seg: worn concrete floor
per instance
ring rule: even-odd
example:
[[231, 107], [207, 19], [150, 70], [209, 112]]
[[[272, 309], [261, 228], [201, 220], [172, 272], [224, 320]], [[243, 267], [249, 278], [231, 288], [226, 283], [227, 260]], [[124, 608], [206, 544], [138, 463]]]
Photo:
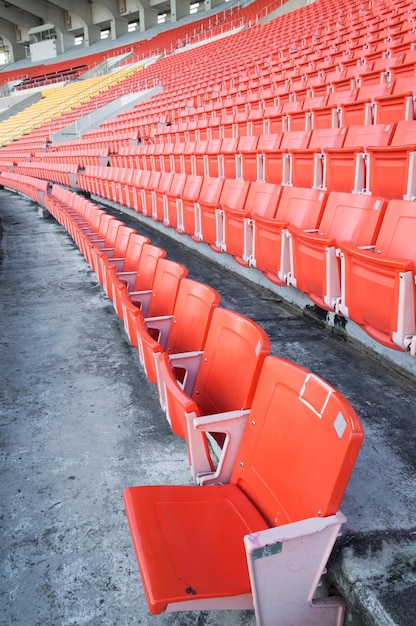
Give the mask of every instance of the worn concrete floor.
[[[136, 351], [131, 347], [109, 300], [70, 238], [53, 219], [40, 219], [34, 203], [6, 191], [0, 191], [0, 442], [1, 446], [0, 521], [0, 626], [128, 626], [139, 625], [255, 626], [253, 612], [183, 613], [150, 617], [144, 597], [123, 506], [123, 489], [128, 485], [152, 483], [191, 483], [184, 442], [172, 434], [157, 401], [156, 391], [141, 370]], [[272, 341], [272, 353], [294, 360], [327, 379], [348, 397], [363, 421], [366, 439], [341, 507], [348, 519], [329, 570], [352, 606], [347, 619], [353, 625], [367, 624], [409, 626], [415, 623], [416, 557], [416, 390], [413, 377], [400, 374], [358, 348], [353, 342], [341, 340], [280, 300], [275, 294], [248, 282], [127, 215], [121, 217], [167, 250], [169, 257], [187, 265], [190, 276], [211, 284], [222, 295], [222, 305], [252, 317], [264, 327]], [[367, 614], [360, 606], [367, 601]]]

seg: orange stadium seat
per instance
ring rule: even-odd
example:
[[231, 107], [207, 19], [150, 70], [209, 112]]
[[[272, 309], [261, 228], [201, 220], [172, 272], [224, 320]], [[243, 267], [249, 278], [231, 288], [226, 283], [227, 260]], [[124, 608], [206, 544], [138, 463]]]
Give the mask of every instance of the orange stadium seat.
[[[341, 597], [315, 597], [315, 590], [320, 581], [341, 526], [346, 520], [339, 509], [363, 440], [363, 430], [358, 416], [345, 398], [325, 381], [298, 365], [270, 355], [264, 361], [241, 442], [230, 468], [229, 482], [198, 487], [174, 485], [128, 487], [124, 495], [128, 521], [150, 612], [156, 614], [164, 611], [254, 608], [257, 622], [267, 626], [319, 623], [323, 626], [342, 624], [345, 606]], [[211, 428], [223, 433], [231, 428], [232, 420], [221, 414], [216, 418], [194, 418], [195, 433], [202, 434]], [[222, 368], [227, 380], [231, 370]], [[187, 550], [177, 550], [178, 545], [187, 545]]]
[[286, 229], [290, 223], [302, 229], [313, 229], [318, 226], [327, 200], [327, 195], [324, 191], [310, 188], [300, 188], [283, 185], [276, 210], [275, 215], [260, 215], [256, 214], [252, 215], [253, 227], [253, 239], [250, 265], [255, 266], [265, 274], [270, 281], [276, 284], [283, 285], [287, 284], [287, 276], [290, 270], [290, 260], [287, 233]]
[[312, 301], [322, 309], [333, 310], [341, 292], [339, 260], [336, 254], [337, 245], [342, 241], [346, 241], [355, 246], [374, 244], [383, 219], [386, 204], [383, 198], [361, 194], [338, 192], [330, 192], [318, 227], [314, 230], [305, 230], [288, 223], [287, 230], [289, 239], [291, 267], [286, 277], [288, 284], [307, 294]]
[[[158, 381], [158, 370], [157, 366], [159, 353], [163, 351], [170, 355], [179, 353], [199, 351], [203, 349], [213, 310], [220, 304], [220, 295], [208, 285], [183, 277], [180, 282], [172, 313], [155, 316], [148, 314], [147, 318], [136, 317], [139, 358], [148, 378], [155, 385]], [[162, 408], [165, 409], [164, 401], [160, 398]]]
[[138, 258], [137, 266], [130, 269], [124, 269], [113, 273], [111, 277], [112, 283], [113, 305], [120, 319], [124, 320], [124, 303], [130, 291], [145, 290], [150, 290], [153, 284], [154, 276], [159, 258], [166, 258], [166, 251], [149, 243], [136, 242], [136, 246], [134, 258]]
[[416, 289], [415, 285], [416, 265], [415, 241], [416, 233], [416, 204], [405, 200], [391, 199], [388, 204], [376, 241], [358, 246], [340, 241], [338, 253], [341, 259], [341, 294], [336, 306], [337, 312], [353, 320], [378, 342], [392, 348], [409, 352], [416, 358]]
[[[208, 447], [205, 434], [195, 431], [193, 424], [194, 418], [217, 415], [217, 419], [224, 419], [231, 412], [235, 421], [245, 422], [252, 400], [262, 364], [270, 349], [270, 341], [264, 330], [257, 324], [245, 316], [225, 308], [217, 307], [213, 313], [203, 351], [171, 355], [164, 352], [159, 355], [159, 377], [160, 386], [159, 397], [164, 398], [166, 405], [166, 415], [173, 431], [187, 441], [190, 466], [195, 480], [202, 483], [210, 478], [216, 479], [215, 473], [217, 468]], [[215, 439], [222, 449], [224, 442], [224, 437]]]

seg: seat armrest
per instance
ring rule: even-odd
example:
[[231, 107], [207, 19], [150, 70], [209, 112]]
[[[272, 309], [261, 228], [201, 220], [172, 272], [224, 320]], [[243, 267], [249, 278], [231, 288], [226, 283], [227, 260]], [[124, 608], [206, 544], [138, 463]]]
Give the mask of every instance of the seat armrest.
[[[276, 615], [280, 616], [278, 624], [320, 624], [320, 626], [342, 626], [346, 604], [340, 596], [315, 598], [315, 592], [326, 569], [327, 562], [341, 527], [346, 519], [340, 511], [325, 518], [316, 517], [282, 525], [246, 535], [244, 540], [257, 623], [268, 624], [276, 624]], [[267, 583], [272, 580], [273, 586]]]
[[[196, 482], [201, 485], [222, 484], [229, 482], [244, 432], [250, 409], [230, 411], [198, 417], [194, 415], [187, 415], [189, 453], [193, 472]], [[200, 448], [201, 442], [201, 432], [226, 434], [222, 448], [213, 450], [218, 456], [218, 463], [215, 471], [204, 466]]]

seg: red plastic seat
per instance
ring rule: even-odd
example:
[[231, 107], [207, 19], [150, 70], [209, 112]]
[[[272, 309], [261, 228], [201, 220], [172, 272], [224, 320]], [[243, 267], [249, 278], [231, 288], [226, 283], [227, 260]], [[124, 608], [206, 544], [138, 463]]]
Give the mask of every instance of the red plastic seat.
[[157, 221], [164, 222], [165, 216], [167, 210], [166, 203], [166, 194], [170, 189], [175, 174], [171, 172], [162, 172], [156, 187], [152, 191], [152, 220]]
[[341, 260], [342, 291], [336, 307], [337, 312], [353, 320], [378, 342], [391, 348], [410, 352], [416, 358], [416, 291], [415, 284], [416, 262], [416, 206], [414, 202], [394, 199], [389, 201], [378, 235], [375, 242], [368, 241], [366, 245], [363, 241], [359, 247], [343, 241], [339, 242], [339, 253]]
[[200, 205], [200, 221], [201, 227], [199, 237], [216, 251], [221, 251], [225, 249], [225, 214], [228, 210], [233, 211], [243, 210], [245, 205], [250, 183], [241, 179], [236, 180], [232, 179], [226, 179], [222, 188], [217, 207]]
[[208, 329], [213, 311], [220, 303], [220, 296], [214, 289], [202, 283], [183, 277], [180, 282], [172, 313], [151, 317], [150, 312], [146, 318], [136, 317], [139, 356], [148, 378], [155, 385], [158, 381], [158, 355], [163, 351], [170, 355], [185, 352], [191, 352], [203, 350]]
[[238, 149], [239, 137], [224, 137], [221, 142], [221, 147], [219, 153], [219, 176], [226, 178], [237, 178], [237, 161], [236, 163]]
[[232, 255], [241, 265], [248, 265], [252, 256], [253, 244], [253, 217], [257, 215], [261, 216], [274, 215], [278, 204], [281, 190], [280, 186], [268, 183], [258, 182], [254, 182], [250, 184], [246, 199], [243, 205], [240, 201], [236, 206], [222, 206], [221, 211], [223, 238], [221, 245], [221, 249]]
[[367, 125], [352, 125], [347, 128], [342, 148], [329, 148], [324, 150], [323, 186], [330, 191], [358, 192], [368, 192], [368, 178], [366, 154], [368, 146], [388, 146], [392, 140], [394, 131], [394, 125], [388, 124], [369, 124]]
[[202, 183], [197, 201], [192, 203], [183, 203], [183, 216], [184, 232], [191, 236], [194, 240], [199, 242], [203, 240], [201, 217], [202, 213], [205, 215], [204, 224], [206, 231], [207, 243], [210, 241], [215, 242], [215, 211], [218, 207], [219, 201], [224, 184], [225, 178], [208, 177], [203, 177]]
[[147, 318], [159, 316], [171, 315], [174, 309], [177, 293], [181, 280], [187, 277], [188, 273], [187, 267], [165, 258], [158, 258], [151, 289], [130, 290], [123, 300], [123, 316], [125, 328], [132, 344], [138, 348], [140, 353], [139, 341], [141, 336], [145, 337], [148, 333], [146, 322]]
[[[177, 215], [176, 220], [176, 230], [181, 234], [185, 232], [189, 234], [195, 227], [195, 204], [198, 200], [204, 178], [203, 176], [191, 175], [187, 176], [183, 191], [177, 201], [176, 206]], [[171, 212], [169, 215], [169, 223], [172, 224], [175, 222], [175, 217], [173, 213], [173, 206], [171, 206]]]
[[301, 229], [290, 223], [287, 228], [289, 238], [291, 267], [286, 277], [288, 284], [307, 294], [312, 301], [322, 309], [333, 310], [341, 292], [339, 260], [336, 254], [337, 245], [342, 241], [346, 241], [355, 246], [374, 244], [383, 219], [386, 204], [383, 198], [360, 194], [337, 192], [330, 192], [319, 225], [314, 231]]
[[311, 136], [311, 131], [288, 131], [283, 133], [279, 149], [277, 150], [263, 150], [264, 158], [264, 181], [277, 184], [290, 184], [291, 170], [291, 162], [290, 151], [296, 149], [304, 149], [308, 147]]
[[[294, 363], [270, 356], [265, 359], [253, 400], [249, 418], [231, 472], [230, 483], [196, 487], [192, 486], [168, 485], [129, 487], [124, 495], [128, 521], [150, 612], [156, 614], [165, 611], [254, 608], [257, 622], [267, 626], [281, 626], [318, 623], [324, 626], [342, 624], [345, 605], [341, 597], [314, 597], [342, 523], [346, 521], [339, 509], [364, 437], [363, 429], [357, 414], [345, 398], [325, 381]], [[214, 420], [194, 419], [196, 432], [211, 428], [226, 432], [229, 424], [224, 417], [216, 427]]]
[[137, 242], [135, 254], [134, 258], [138, 258], [137, 266], [130, 269], [124, 269], [112, 275], [112, 282], [113, 304], [116, 311], [119, 317], [124, 320], [124, 303], [130, 291], [138, 290], [151, 289], [153, 282], [158, 259], [166, 257], [166, 251], [149, 243], [144, 243]]
[[[173, 431], [187, 440], [190, 466], [195, 480], [206, 480], [205, 475], [215, 473], [215, 463], [208, 449], [205, 434], [193, 432], [192, 420], [197, 417], [218, 414], [224, 418], [231, 410], [244, 421], [246, 414], [241, 413], [250, 407], [263, 361], [270, 350], [270, 341], [264, 330], [257, 324], [243, 315], [221, 307], [214, 309], [203, 352], [169, 355], [164, 352], [159, 355], [159, 397], [163, 398], [167, 417]], [[218, 444], [222, 447], [225, 438], [219, 437]]]
[[299, 187], [312, 187], [321, 188], [324, 186], [325, 174], [324, 159], [325, 159], [324, 149], [333, 148], [341, 148], [343, 144], [345, 136], [345, 128], [320, 128], [312, 131], [309, 143], [307, 149], [291, 149], [291, 181], [294, 186]]
[[324, 191], [310, 188], [300, 188], [283, 185], [276, 211], [273, 215], [260, 215], [256, 214], [252, 215], [253, 227], [253, 239], [252, 252], [249, 261], [252, 266], [256, 267], [264, 273], [270, 281], [276, 284], [283, 285], [287, 284], [287, 275], [290, 270], [290, 259], [286, 229], [290, 223], [304, 229], [313, 229], [319, 224], [327, 199], [327, 195]]
[[400, 199], [413, 200], [416, 196], [416, 170], [415, 166], [416, 144], [416, 119], [407, 121], [401, 121], [397, 123], [390, 145], [383, 147], [372, 145], [366, 149], [369, 156], [369, 172], [368, 189], [372, 193], [383, 196], [388, 199]]
[[[131, 272], [137, 270], [142, 249], [145, 243], [150, 243], [150, 239], [133, 231], [129, 237], [127, 247], [123, 256], [118, 256], [114, 255], [110, 258], [104, 259], [104, 280], [103, 284], [107, 295], [113, 302], [114, 308], [116, 309], [115, 295], [113, 293], [113, 283], [117, 281], [119, 272]], [[120, 318], [122, 317], [121, 305], [117, 313]]]
[[163, 223], [167, 226], [177, 229], [178, 211], [178, 202], [180, 199], [184, 190], [187, 179], [187, 174], [180, 174], [174, 173], [171, 184], [169, 189], [164, 192], [164, 211]]

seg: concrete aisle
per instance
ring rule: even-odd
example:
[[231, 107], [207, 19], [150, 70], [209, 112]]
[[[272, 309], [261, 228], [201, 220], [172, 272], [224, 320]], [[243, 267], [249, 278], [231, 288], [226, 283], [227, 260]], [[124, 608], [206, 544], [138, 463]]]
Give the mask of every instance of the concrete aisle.
[[[1, 488], [0, 625], [7, 626], [117, 626], [127, 625], [212, 626], [255, 626], [253, 612], [183, 613], [150, 617], [144, 597], [123, 506], [123, 489], [131, 484], [191, 483], [184, 442], [172, 434], [157, 401], [156, 389], [147, 380], [111, 304], [71, 239], [54, 220], [41, 219], [34, 204], [7, 191], [0, 191], [0, 225], [2, 229], [0, 267], [0, 344]], [[281, 302], [271, 292], [255, 286], [125, 214], [121, 218], [167, 250], [169, 258], [185, 263], [191, 276], [214, 286], [222, 295], [222, 305], [252, 317], [264, 327], [272, 342], [272, 353], [289, 358], [320, 374], [347, 396], [363, 421], [367, 437], [341, 507], [348, 520], [330, 569], [341, 590], [355, 608], [347, 621], [355, 626], [392, 624], [411, 626], [416, 586], [415, 522], [416, 502], [416, 392], [413, 380], [388, 369], [350, 343], [340, 340]]]

